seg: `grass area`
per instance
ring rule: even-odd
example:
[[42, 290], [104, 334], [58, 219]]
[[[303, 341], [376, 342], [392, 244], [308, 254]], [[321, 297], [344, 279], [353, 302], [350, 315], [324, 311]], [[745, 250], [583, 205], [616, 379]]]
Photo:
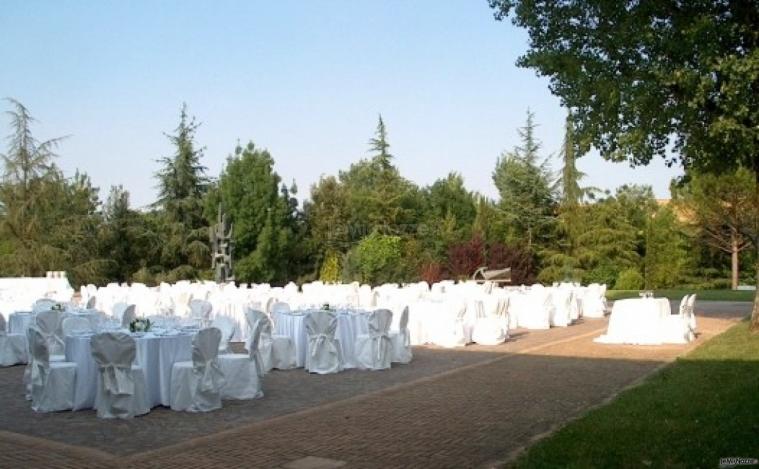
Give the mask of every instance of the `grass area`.
[[[753, 301], [755, 292], [742, 290], [735, 291], [731, 290], [654, 290], [655, 297], [666, 297], [672, 300], [680, 300], [684, 295], [695, 293], [697, 294], [697, 300], [710, 301]], [[607, 300], [614, 300], [630, 298], [639, 298], [639, 290], [609, 290], [606, 294]]]
[[594, 410], [533, 447], [516, 462], [515, 467], [718, 467], [720, 457], [759, 457], [759, 335], [748, 332], [748, 321], [743, 321], [646, 380], [642, 385], [624, 392], [608, 405]]

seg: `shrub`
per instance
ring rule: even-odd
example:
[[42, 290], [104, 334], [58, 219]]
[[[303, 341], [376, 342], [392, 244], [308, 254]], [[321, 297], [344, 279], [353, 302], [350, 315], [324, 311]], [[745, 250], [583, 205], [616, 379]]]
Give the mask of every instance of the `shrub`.
[[450, 246], [448, 253], [448, 263], [450, 272], [454, 278], [458, 279], [465, 278], [469, 278], [477, 269], [485, 264], [485, 244], [483, 240], [479, 235], [475, 235], [468, 241]]
[[402, 262], [403, 252], [402, 239], [398, 236], [383, 235], [375, 231], [361, 240], [349, 253], [343, 273], [344, 280], [349, 281], [355, 280], [371, 284], [378, 284], [396, 281], [404, 277], [404, 266]]
[[535, 282], [535, 269], [533, 257], [527, 249], [517, 246], [507, 246], [506, 244], [498, 242], [491, 242], [487, 248], [487, 253], [486, 264], [489, 269], [494, 269], [511, 268], [511, 283], [516, 285], [519, 284], [530, 284]]
[[610, 287], [615, 284], [619, 273], [619, 269], [608, 263], [600, 264], [584, 274], [583, 279], [583, 283], [587, 284], [594, 283], [605, 284]]
[[443, 266], [438, 262], [429, 262], [422, 265], [420, 271], [419, 275], [422, 280], [426, 281], [430, 285], [434, 283], [438, 282], [443, 279]]
[[614, 285], [614, 288], [620, 290], [638, 290], [642, 288], [644, 283], [644, 279], [637, 269], [630, 268], [620, 272]]

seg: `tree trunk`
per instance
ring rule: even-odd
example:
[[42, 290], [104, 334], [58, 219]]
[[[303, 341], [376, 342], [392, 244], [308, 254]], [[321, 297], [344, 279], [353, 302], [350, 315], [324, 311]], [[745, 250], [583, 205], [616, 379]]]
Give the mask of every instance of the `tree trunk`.
[[754, 231], [753, 242], [756, 253], [755, 264], [756, 286], [755, 294], [751, 318], [750, 329], [755, 332], [759, 332], [759, 218], [756, 207], [759, 207], [759, 155], [756, 155], [754, 159], [755, 191], [755, 210], [753, 214], [754, 218]]
[[733, 231], [731, 235], [731, 286], [732, 290], [737, 290], [739, 281], [739, 253], [738, 238], [737, 233]]
[[756, 289], [751, 318], [751, 322], [750, 329], [755, 332], [759, 332], [759, 239], [755, 240], [756, 258], [755, 264], [756, 276]]

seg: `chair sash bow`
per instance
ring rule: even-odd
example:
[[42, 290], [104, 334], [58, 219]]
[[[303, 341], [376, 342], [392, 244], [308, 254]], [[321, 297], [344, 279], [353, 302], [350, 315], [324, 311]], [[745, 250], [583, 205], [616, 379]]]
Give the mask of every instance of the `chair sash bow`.
[[211, 359], [200, 364], [194, 367], [194, 373], [200, 376], [198, 388], [201, 392], [212, 392], [220, 388], [224, 382], [224, 376], [217, 360]]
[[100, 365], [101, 377], [105, 390], [112, 395], [134, 395], [134, 381], [131, 375], [131, 367], [115, 366], [117, 365]]

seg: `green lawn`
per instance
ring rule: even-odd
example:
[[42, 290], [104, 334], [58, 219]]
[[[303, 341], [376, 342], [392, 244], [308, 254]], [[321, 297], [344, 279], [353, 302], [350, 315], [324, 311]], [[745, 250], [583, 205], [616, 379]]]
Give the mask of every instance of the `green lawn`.
[[720, 457], [742, 457], [759, 458], [759, 335], [748, 332], [748, 321], [743, 321], [646, 380], [642, 385], [624, 392], [609, 405], [596, 409], [534, 446], [516, 462], [515, 467], [718, 467]]
[[[714, 290], [655, 290], [654, 292], [656, 297], [666, 297], [672, 300], [679, 300], [687, 294], [697, 293], [697, 300], [712, 301], [753, 301], [754, 297], [754, 291]], [[613, 300], [629, 298], [639, 298], [639, 290], [608, 290], [606, 296], [608, 300]]]

